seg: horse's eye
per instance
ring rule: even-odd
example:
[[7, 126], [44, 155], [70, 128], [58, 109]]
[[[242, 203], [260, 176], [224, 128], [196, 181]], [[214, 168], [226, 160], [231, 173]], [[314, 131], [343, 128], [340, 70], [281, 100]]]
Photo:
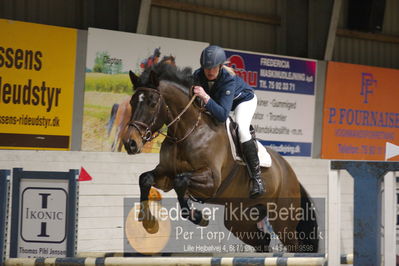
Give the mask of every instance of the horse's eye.
[[148, 103], [148, 105], [152, 108], [156, 107], [157, 103], [157, 100], [155, 96], [153, 95], [152, 94], [149, 98]]

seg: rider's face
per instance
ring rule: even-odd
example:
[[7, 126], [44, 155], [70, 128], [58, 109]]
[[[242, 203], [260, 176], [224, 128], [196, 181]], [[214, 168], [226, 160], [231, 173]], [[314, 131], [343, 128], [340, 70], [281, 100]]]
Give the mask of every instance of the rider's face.
[[219, 73], [220, 67], [218, 66], [211, 68], [205, 68], [204, 71], [205, 77], [209, 80], [215, 80], [217, 77]]

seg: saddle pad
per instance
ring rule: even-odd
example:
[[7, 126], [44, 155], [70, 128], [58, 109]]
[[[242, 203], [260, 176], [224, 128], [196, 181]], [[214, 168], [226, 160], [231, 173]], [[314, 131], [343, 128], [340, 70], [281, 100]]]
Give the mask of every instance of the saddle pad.
[[[270, 154], [269, 154], [264, 146], [257, 140], [256, 141], [258, 149], [258, 155], [261, 167], [271, 167], [272, 162]], [[226, 119], [226, 129], [228, 134], [230, 146], [231, 147], [232, 155], [235, 161], [244, 164], [243, 159], [239, 156], [237, 154], [235, 145], [229, 128], [230, 128], [230, 119]]]

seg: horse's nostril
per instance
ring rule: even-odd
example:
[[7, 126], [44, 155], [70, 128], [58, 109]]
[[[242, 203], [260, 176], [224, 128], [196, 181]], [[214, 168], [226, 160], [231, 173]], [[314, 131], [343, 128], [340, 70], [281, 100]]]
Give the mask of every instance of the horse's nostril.
[[129, 144], [130, 148], [129, 146], [131, 152], [134, 153], [138, 152], [137, 151], [137, 145], [135, 141], [134, 140], [130, 140]]
[[124, 143], [125, 148], [128, 153], [129, 154], [133, 154], [137, 153], [137, 145], [135, 141], [133, 140], [129, 140], [125, 142]]

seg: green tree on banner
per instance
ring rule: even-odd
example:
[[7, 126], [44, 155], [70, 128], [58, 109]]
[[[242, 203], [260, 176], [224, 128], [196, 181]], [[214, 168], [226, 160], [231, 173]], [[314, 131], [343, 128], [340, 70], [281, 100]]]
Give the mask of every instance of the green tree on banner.
[[104, 73], [111, 73], [111, 66], [107, 63], [106, 62], [107, 60], [110, 56], [108, 52], [106, 51], [102, 51], [104, 52], [96, 52], [95, 64], [94, 64], [93, 68], [93, 72]]

